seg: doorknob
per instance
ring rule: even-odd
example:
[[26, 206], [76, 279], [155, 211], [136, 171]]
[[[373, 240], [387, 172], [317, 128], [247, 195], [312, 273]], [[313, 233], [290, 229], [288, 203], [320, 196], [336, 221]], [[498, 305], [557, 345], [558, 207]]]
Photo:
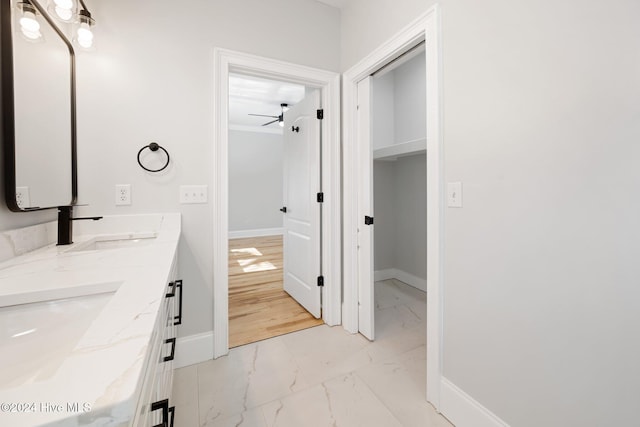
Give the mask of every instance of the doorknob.
[[284, 213], [288, 212], [287, 211], [287, 208], [285, 207], [283, 207], [279, 210]]

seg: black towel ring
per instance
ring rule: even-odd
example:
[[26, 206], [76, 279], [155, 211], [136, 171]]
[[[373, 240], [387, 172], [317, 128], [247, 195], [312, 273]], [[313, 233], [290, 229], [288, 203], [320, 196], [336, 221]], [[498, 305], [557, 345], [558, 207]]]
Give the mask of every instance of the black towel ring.
[[[169, 164], [170, 160], [170, 156], [166, 149], [161, 146], [155, 142], [151, 142], [150, 144], [146, 146], [141, 148], [138, 153], [137, 158], [138, 164], [145, 170], [149, 172], [159, 172], [165, 169]], [[141, 153], [147, 148], [154, 152], [160, 149], [166, 154], [167, 158], [166, 162], [163, 167], [154, 170], [146, 167], [141, 163], [140, 157]]]

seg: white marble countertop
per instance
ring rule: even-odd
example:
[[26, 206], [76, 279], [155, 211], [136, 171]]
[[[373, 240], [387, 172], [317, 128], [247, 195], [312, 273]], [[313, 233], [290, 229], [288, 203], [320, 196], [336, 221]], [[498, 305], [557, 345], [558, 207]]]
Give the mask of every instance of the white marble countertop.
[[[165, 293], [180, 234], [180, 214], [158, 214], [151, 215], [107, 216], [99, 221], [79, 221], [74, 224], [74, 245], [59, 247], [52, 243], [33, 251], [7, 259], [0, 264], [0, 361], [0, 426], [126, 426], [132, 422], [151, 350], [149, 346]], [[130, 237], [156, 237], [142, 245], [93, 250], [79, 250], [106, 236], [123, 239]], [[24, 231], [0, 233], [0, 250], [10, 248], [16, 251], [22, 240], [43, 240], [26, 235]], [[14, 305], [26, 302], [29, 298], [46, 299], [69, 298], [80, 295], [100, 294], [45, 303]], [[50, 238], [52, 233], [49, 224], [38, 229]]]

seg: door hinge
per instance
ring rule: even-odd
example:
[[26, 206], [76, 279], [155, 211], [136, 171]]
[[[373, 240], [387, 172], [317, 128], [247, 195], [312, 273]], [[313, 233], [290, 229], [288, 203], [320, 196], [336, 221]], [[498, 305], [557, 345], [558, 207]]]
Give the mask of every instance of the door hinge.
[[323, 203], [324, 199], [324, 194], [323, 192], [319, 192], [318, 194], [317, 192], [317, 202], [319, 203]]
[[374, 223], [374, 218], [369, 216], [365, 216], [365, 217], [364, 221], [365, 225], [373, 225]]
[[319, 287], [323, 287], [324, 285], [324, 277], [322, 276], [318, 276], [317, 281], [317, 286]]
[[324, 110], [322, 109], [318, 109], [317, 112], [317, 119], [319, 120], [323, 120], [324, 116]]

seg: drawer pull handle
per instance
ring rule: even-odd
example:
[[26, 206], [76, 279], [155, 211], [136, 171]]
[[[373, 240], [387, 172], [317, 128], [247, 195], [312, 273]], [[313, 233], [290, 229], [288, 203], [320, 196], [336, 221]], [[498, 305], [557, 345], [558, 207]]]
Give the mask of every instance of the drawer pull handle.
[[174, 360], [175, 356], [176, 340], [176, 338], [170, 338], [165, 340], [165, 344], [171, 344], [171, 351], [169, 356], [167, 356], [163, 357], [163, 362], [166, 362]]
[[152, 427], [174, 427], [175, 406], [169, 407], [169, 403], [168, 398], [160, 401], [154, 402], [151, 406], [151, 412], [158, 410], [162, 410], [162, 420], [161, 424], [156, 425]]
[[174, 325], [179, 325], [182, 323], [183, 301], [183, 284], [182, 280], [176, 280], [175, 282], [175, 286], [179, 289], [178, 302], [178, 313], [174, 318]]
[[175, 297], [176, 293], [176, 289], [177, 283], [176, 281], [171, 281], [173, 282], [169, 282], [168, 286], [172, 288], [171, 292], [167, 292], [165, 296], [168, 298], [173, 297]]

